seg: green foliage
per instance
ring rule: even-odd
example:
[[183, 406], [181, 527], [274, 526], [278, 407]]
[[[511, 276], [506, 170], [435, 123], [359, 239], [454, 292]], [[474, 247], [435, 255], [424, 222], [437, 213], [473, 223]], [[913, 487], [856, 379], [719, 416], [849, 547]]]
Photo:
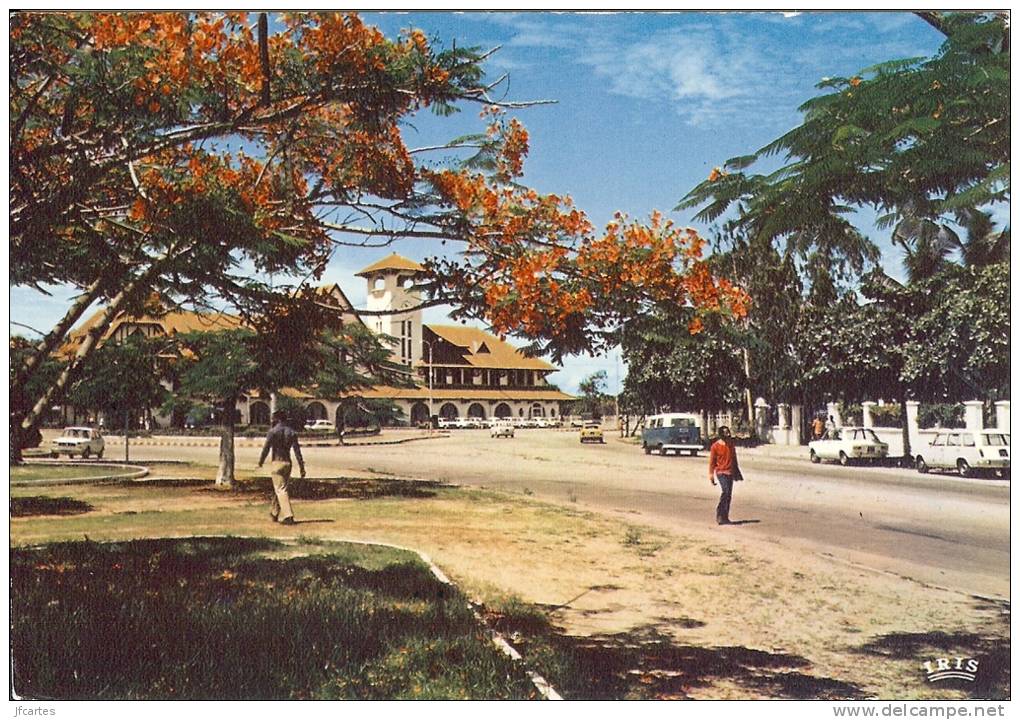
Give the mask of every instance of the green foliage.
[[740, 382], [743, 372], [734, 328], [714, 318], [705, 323], [701, 332], [692, 335], [687, 327], [691, 316], [680, 310], [669, 314], [663, 313], [632, 319], [624, 330], [622, 349], [629, 370], [625, 383], [626, 406], [630, 412], [653, 413], [665, 410], [686, 411], [701, 409], [716, 410], [740, 401]]
[[900, 405], [885, 404], [881, 406], [874, 406], [872, 409], [872, 419], [876, 427], [893, 427], [902, 428], [903, 422], [903, 417], [902, 410]]
[[[697, 219], [714, 222], [732, 208], [739, 210], [738, 224], [767, 240], [785, 240], [787, 250], [805, 258], [816, 252], [827, 259], [835, 276], [853, 277], [878, 258], [876, 248], [853, 228], [847, 214], [854, 208], [871, 207], [883, 212], [885, 226], [924, 222], [941, 232], [941, 218], [1009, 200], [1010, 82], [1007, 20], [1003, 14], [959, 13], [940, 16], [940, 28], [948, 36], [936, 57], [882, 63], [849, 78], [827, 78], [818, 87], [827, 91], [802, 105], [803, 123], [753, 154], [728, 160], [725, 174], [715, 175], [698, 185], [680, 203], [679, 208], [701, 207]], [[770, 174], [747, 174], [747, 169], [774, 155], [782, 155], [786, 164]]]
[[607, 374], [605, 370], [600, 370], [586, 377], [579, 382], [578, 391], [581, 397], [572, 407], [571, 412], [576, 415], [590, 416], [597, 418], [603, 416], [603, 408], [609, 396], [604, 392], [607, 379]]
[[913, 324], [911, 336], [904, 347], [903, 379], [911, 385], [919, 398], [931, 400], [957, 400], [981, 398], [1007, 399], [1010, 391], [1010, 276], [1008, 262], [978, 268], [950, 268], [914, 289], [916, 293], [930, 298], [930, 306]]
[[932, 404], [921, 403], [918, 410], [918, 424], [920, 428], [931, 428], [935, 427], [950, 428], [965, 428], [965, 407], [961, 404], [940, 403]]
[[107, 415], [110, 427], [120, 427], [125, 413], [135, 412], [162, 405], [170, 395], [162, 383], [168, 374], [165, 340], [150, 340], [130, 335], [124, 342], [108, 341], [89, 357], [83, 368], [81, 379], [76, 382], [68, 394], [69, 402], [79, 407], [100, 411]]

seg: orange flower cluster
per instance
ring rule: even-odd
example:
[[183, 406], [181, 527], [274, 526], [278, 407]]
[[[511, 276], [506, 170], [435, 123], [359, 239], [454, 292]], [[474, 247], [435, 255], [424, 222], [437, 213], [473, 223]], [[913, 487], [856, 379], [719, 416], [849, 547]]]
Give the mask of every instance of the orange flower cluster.
[[[257, 45], [244, 13], [197, 13], [191, 16], [185, 13], [163, 12], [97, 13], [90, 16], [89, 29], [94, 47], [101, 51], [130, 49], [147, 53], [148, 57], [144, 62], [145, 74], [137, 77], [133, 82], [135, 106], [145, 107], [151, 112], [158, 112], [167, 97], [176, 95], [192, 83], [220, 88], [231, 95], [242, 91], [250, 95], [260, 88], [262, 74]], [[288, 39], [274, 36], [275, 51], [279, 52]], [[241, 87], [227, 87], [230, 82], [235, 83]]]

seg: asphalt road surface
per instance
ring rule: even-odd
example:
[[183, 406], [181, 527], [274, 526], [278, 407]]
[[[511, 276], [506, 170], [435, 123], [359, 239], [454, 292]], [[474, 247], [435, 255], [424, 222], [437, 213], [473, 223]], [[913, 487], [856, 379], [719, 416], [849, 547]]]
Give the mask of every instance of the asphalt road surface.
[[[750, 449], [739, 454], [746, 481], [735, 485], [731, 518], [739, 524], [717, 528], [713, 517], [719, 491], [708, 481], [707, 458], [645, 456], [639, 448], [606, 433], [606, 445], [580, 445], [576, 431], [519, 430], [514, 439], [494, 439], [484, 430], [454, 432], [451, 437], [387, 446], [306, 447], [305, 454], [310, 476], [381, 472], [533, 494], [538, 498], [601, 512], [624, 514], [629, 520], [680, 532], [740, 533], [749, 542], [775, 543], [778, 551], [821, 553], [836, 562], [846, 562], [969, 593], [1009, 598], [1009, 482], [995, 479], [963, 479], [951, 474], [924, 475], [899, 469], [810, 464], [806, 459], [785, 458]], [[157, 447], [137, 445], [132, 457], [214, 461], [216, 448]], [[257, 459], [258, 448], [240, 445], [236, 454], [239, 467], [251, 467]], [[110, 448], [112, 458], [119, 448]]]

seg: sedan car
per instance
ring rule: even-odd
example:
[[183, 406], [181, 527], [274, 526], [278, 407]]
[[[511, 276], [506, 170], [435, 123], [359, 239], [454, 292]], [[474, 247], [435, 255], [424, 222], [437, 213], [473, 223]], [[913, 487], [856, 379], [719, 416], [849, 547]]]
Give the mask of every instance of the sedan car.
[[889, 446], [878, 438], [872, 429], [860, 427], [845, 427], [828, 433], [827, 437], [810, 442], [808, 446], [811, 463], [818, 463], [824, 460], [836, 460], [842, 465], [848, 465], [856, 461], [876, 461], [887, 457]]
[[94, 454], [98, 458], [102, 458], [105, 448], [105, 441], [99, 431], [88, 427], [66, 427], [62, 432], [61, 436], [53, 440], [50, 452], [52, 458], [56, 458], [63, 454], [73, 457], [78, 454], [82, 459], [87, 459]]
[[515, 433], [513, 424], [508, 418], [507, 420], [495, 421], [490, 427], [490, 436], [493, 438], [501, 438], [499, 437], [513, 438]]
[[938, 432], [928, 446], [916, 449], [915, 466], [919, 472], [926, 473], [930, 468], [947, 469], [956, 469], [962, 477], [969, 477], [981, 470], [990, 470], [1008, 476], [1010, 468], [1010, 434], [993, 431], [974, 432], [963, 430], [944, 430]]
[[305, 425], [305, 429], [311, 431], [326, 431], [333, 432], [336, 428], [333, 422], [325, 419], [319, 419]]
[[594, 442], [601, 443], [605, 443], [603, 432], [600, 425], [595, 423], [591, 423], [584, 426], [580, 432], [580, 443], [587, 443]]

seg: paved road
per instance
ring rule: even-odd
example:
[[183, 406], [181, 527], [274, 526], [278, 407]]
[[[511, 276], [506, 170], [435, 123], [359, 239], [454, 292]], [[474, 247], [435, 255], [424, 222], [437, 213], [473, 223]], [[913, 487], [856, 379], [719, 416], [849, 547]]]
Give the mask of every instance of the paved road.
[[[834, 465], [811, 465], [807, 460], [772, 456], [759, 451], [743, 451], [740, 461], [748, 481], [735, 486], [732, 519], [746, 523], [718, 529], [713, 523], [718, 491], [708, 482], [706, 458], [644, 456], [640, 449], [607, 434], [607, 445], [579, 445], [576, 432], [523, 430], [513, 439], [491, 439], [486, 431], [460, 431], [447, 438], [387, 446], [329, 448], [311, 447], [305, 450], [310, 476], [377, 471], [522, 492], [526, 489], [537, 497], [605, 512], [624, 513], [632, 520], [681, 532], [740, 533], [750, 541], [774, 542], [789, 550], [830, 554], [835, 561], [847, 561], [957, 590], [1009, 597], [1009, 483], [1001, 480], [964, 480], [951, 475], [927, 475], [887, 468], [845, 468]], [[180, 458], [213, 461], [215, 448], [138, 447], [132, 455], [138, 458]], [[254, 447], [238, 448], [238, 463], [252, 465], [258, 454]]]

